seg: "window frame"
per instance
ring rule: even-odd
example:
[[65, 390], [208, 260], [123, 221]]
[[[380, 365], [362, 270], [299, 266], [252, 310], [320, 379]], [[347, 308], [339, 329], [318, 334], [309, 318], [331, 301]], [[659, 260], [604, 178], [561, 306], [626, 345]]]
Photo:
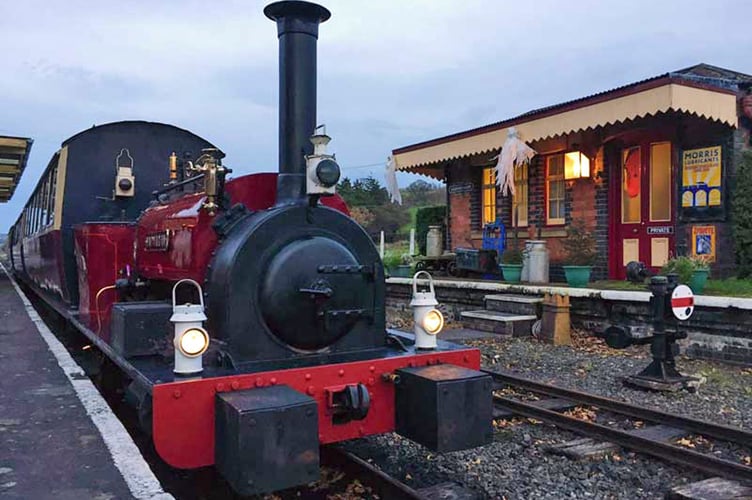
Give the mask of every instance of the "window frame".
[[[566, 201], [566, 184], [564, 168], [564, 153], [547, 156], [545, 166], [545, 202], [546, 226], [556, 226], [565, 225], [566, 221], [565, 207]], [[552, 183], [561, 181], [562, 187], [562, 197], [555, 200], [561, 200], [562, 206], [562, 210], [561, 217], [551, 218], [550, 204], [552, 200], [550, 192]], [[551, 161], [554, 158], [561, 158], [561, 174], [554, 175], [550, 175]]]
[[[481, 193], [480, 206], [481, 210], [480, 217], [480, 225], [482, 230], [486, 224], [493, 223], [497, 220], [498, 216], [497, 209], [498, 187], [496, 183], [496, 171], [495, 167], [483, 167], [481, 175]], [[493, 220], [487, 221], [486, 218], [486, 208], [488, 207], [493, 215]], [[486, 195], [491, 192], [490, 203], [486, 203]], [[489, 179], [491, 182], [487, 184], [487, 172], [490, 173]]]
[[[511, 216], [511, 226], [523, 228], [529, 226], [529, 211], [530, 207], [529, 198], [529, 162], [526, 162], [521, 165], [514, 168], [514, 182], [515, 192], [512, 197]], [[515, 217], [516, 209], [521, 203], [524, 200], [525, 211], [525, 221], [519, 220], [519, 216]], [[522, 190], [524, 186], [525, 199], [518, 202], [519, 194]], [[518, 178], [517, 172], [521, 172]]]

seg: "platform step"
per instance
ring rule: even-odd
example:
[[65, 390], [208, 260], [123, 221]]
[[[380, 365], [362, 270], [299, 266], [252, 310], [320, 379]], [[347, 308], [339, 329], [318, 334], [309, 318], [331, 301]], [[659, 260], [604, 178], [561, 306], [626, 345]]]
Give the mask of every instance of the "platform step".
[[537, 296], [525, 295], [503, 294], [493, 294], [484, 296], [485, 305], [486, 309], [494, 311], [503, 312], [512, 314], [533, 315], [539, 315], [543, 299]]
[[524, 315], [485, 310], [478, 310], [476, 311], [466, 311], [461, 313], [461, 321], [466, 328], [519, 337], [531, 335], [532, 324], [537, 320], [537, 316], [533, 315]]

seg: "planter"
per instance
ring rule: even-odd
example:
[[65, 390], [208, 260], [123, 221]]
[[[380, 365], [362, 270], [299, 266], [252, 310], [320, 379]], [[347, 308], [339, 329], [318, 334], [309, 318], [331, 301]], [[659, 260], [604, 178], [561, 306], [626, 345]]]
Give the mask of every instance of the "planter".
[[390, 269], [390, 275], [393, 277], [412, 277], [412, 265], [399, 265]]
[[578, 288], [582, 288], [586, 286], [590, 279], [592, 266], [569, 266], [565, 265], [563, 268], [568, 286]]
[[499, 264], [503, 277], [504, 281], [515, 283], [519, 283], [521, 279], [521, 275], [523, 264]]
[[695, 294], [701, 294], [704, 290], [708, 277], [710, 269], [695, 269], [692, 274], [691, 278], [688, 284], [689, 286]]

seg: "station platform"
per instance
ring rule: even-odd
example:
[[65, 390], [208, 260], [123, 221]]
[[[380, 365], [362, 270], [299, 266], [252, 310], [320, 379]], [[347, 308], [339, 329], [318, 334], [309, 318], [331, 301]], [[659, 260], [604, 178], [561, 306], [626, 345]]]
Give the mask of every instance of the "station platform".
[[164, 491], [127, 432], [88, 378], [46, 326], [18, 287], [2, 268], [0, 272], [0, 499], [56, 499], [61, 500], [100, 499], [144, 499], [165, 500], [173, 498]]

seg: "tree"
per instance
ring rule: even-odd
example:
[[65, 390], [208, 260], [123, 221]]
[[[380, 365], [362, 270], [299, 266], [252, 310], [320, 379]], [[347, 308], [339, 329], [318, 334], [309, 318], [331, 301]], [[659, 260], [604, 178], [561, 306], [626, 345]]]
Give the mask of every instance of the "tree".
[[427, 204], [430, 193], [435, 189], [435, 186], [424, 180], [416, 180], [406, 187], [404, 191], [406, 195], [405, 197], [409, 202], [410, 205], [423, 206]]
[[385, 204], [388, 200], [388, 194], [385, 188], [383, 188], [375, 178], [369, 176], [365, 178], [358, 179], [353, 182], [347, 178], [342, 179], [337, 187], [337, 191], [340, 195], [350, 207], [355, 207], [359, 206], [366, 207], [372, 207]]

